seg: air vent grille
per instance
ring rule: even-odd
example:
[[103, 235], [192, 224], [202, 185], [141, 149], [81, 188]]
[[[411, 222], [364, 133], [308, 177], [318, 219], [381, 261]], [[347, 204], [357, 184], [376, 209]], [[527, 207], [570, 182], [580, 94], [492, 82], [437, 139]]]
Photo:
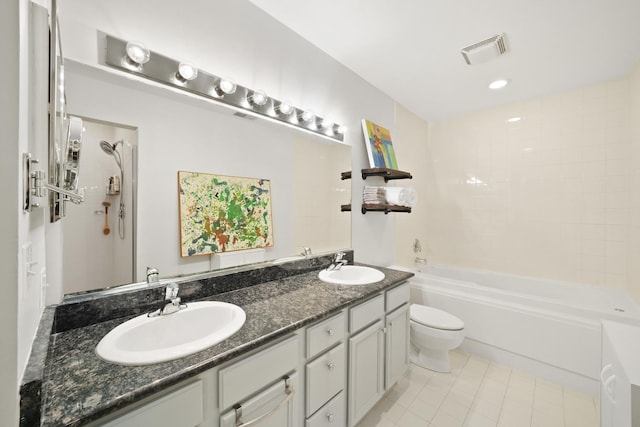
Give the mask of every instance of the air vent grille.
[[465, 61], [468, 65], [474, 65], [490, 61], [499, 57], [507, 52], [506, 38], [504, 33], [502, 33], [463, 48], [461, 53]]

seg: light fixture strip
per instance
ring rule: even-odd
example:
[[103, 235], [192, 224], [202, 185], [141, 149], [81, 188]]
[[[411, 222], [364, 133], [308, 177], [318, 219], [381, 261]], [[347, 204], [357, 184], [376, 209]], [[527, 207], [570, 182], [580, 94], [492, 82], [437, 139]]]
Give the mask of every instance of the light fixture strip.
[[[105, 63], [110, 66], [129, 73], [153, 80], [160, 83], [192, 93], [231, 107], [249, 112], [253, 115], [266, 117], [273, 121], [287, 123], [285, 124], [343, 143], [344, 135], [336, 130], [328, 131], [317, 127], [314, 120], [304, 121], [297, 118], [304, 113], [304, 109], [294, 107], [291, 114], [281, 114], [276, 107], [281, 101], [267, 96], [267, 100], [262, 106], [247, 100], [253, 95], [255, 90], [238, 85], [234, 93], [230, 94], [218, 95], [215, 89], [222, 78], [199, 69], [196, 77], [192, 80], [180, 79], [176, 77], [180, 62], [152, 51], [148, 62], [142, 65], [136, 66], [127, 61], [126, 46], [127, 42], [106, 34], [106, 54]], [[317, 118], [320, 122], [323, 118]]]

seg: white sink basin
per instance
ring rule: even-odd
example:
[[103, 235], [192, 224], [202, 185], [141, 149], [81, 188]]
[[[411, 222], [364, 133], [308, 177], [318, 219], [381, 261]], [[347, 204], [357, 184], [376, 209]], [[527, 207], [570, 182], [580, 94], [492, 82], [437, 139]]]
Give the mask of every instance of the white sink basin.
[[236, 333], [244, 324], [246, 317], [244, 310], [236, 305], [218, 301], [191, 302], [177, 313], [153, 317], [149, 317], [145, 314], [132, 319], [116, 327], [105, 336], [96, 347], [97, 354], [106, 361], [124, 365], [146, 365], [175, 359], [192, 354], [214, 345]]
[[348, 265], [336, 270], [322, 270], [318, 275], [319, 279], [324, 282], [341, 285], [365, 285], [381, 281], [385, 278], [385, 274], [382, 272], [373, 268], [362, 266], [356, 266]]

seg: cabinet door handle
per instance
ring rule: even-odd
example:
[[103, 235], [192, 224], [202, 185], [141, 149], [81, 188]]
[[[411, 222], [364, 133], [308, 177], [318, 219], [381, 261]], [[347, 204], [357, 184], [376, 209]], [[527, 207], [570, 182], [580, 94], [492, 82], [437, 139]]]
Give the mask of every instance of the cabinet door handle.
[[335, 332], [334, 329], [330, 328], [326, 330], [328, 331], [327, 332], [329, 336], [333, 336]]
[[331, 413], [327, 415], [327, 419], [329, 423], [333, 423], [334, 419], [334, 414]]
[[385, 333], [387, 332], [387, 328], [385, 327], [383, 328], [382, 329], [381, 327], [380, 332]]
[[334, 368], [334, 364], [332, 362], [328, 362], [327, 365], [328, 369], [331, 370]]
[[285, 385], [285, 395], [283, 399], [275, 406], [265, 413], [247, 422], [243, 422], [242, 417], [242, 406], [238, 404], [235, 408], [236, 417], [235, 426], [238, 427], [247, 427], [263, 420], [270, 417], [289, 401], [293, 398], [295, 390], [294, 390], [289, 377], [285, 375], [284, 379]]

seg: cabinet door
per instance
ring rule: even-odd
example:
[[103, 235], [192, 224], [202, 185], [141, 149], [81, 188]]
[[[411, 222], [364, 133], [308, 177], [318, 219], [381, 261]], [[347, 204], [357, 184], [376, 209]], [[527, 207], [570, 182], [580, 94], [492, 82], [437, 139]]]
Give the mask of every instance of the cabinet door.
[[386, 359], [385, 390], [388, 390], [409, 367], [409, 315], [409, 305], [405, 304], [386, 316], [386, 345], [385, 347]]
[[348, 393], [349, 425], [354, 426], [377, 402], [384, 392], [384, 341], [383, 322], [381, 318], [377, 322], [349, 339], [349, 376]]

